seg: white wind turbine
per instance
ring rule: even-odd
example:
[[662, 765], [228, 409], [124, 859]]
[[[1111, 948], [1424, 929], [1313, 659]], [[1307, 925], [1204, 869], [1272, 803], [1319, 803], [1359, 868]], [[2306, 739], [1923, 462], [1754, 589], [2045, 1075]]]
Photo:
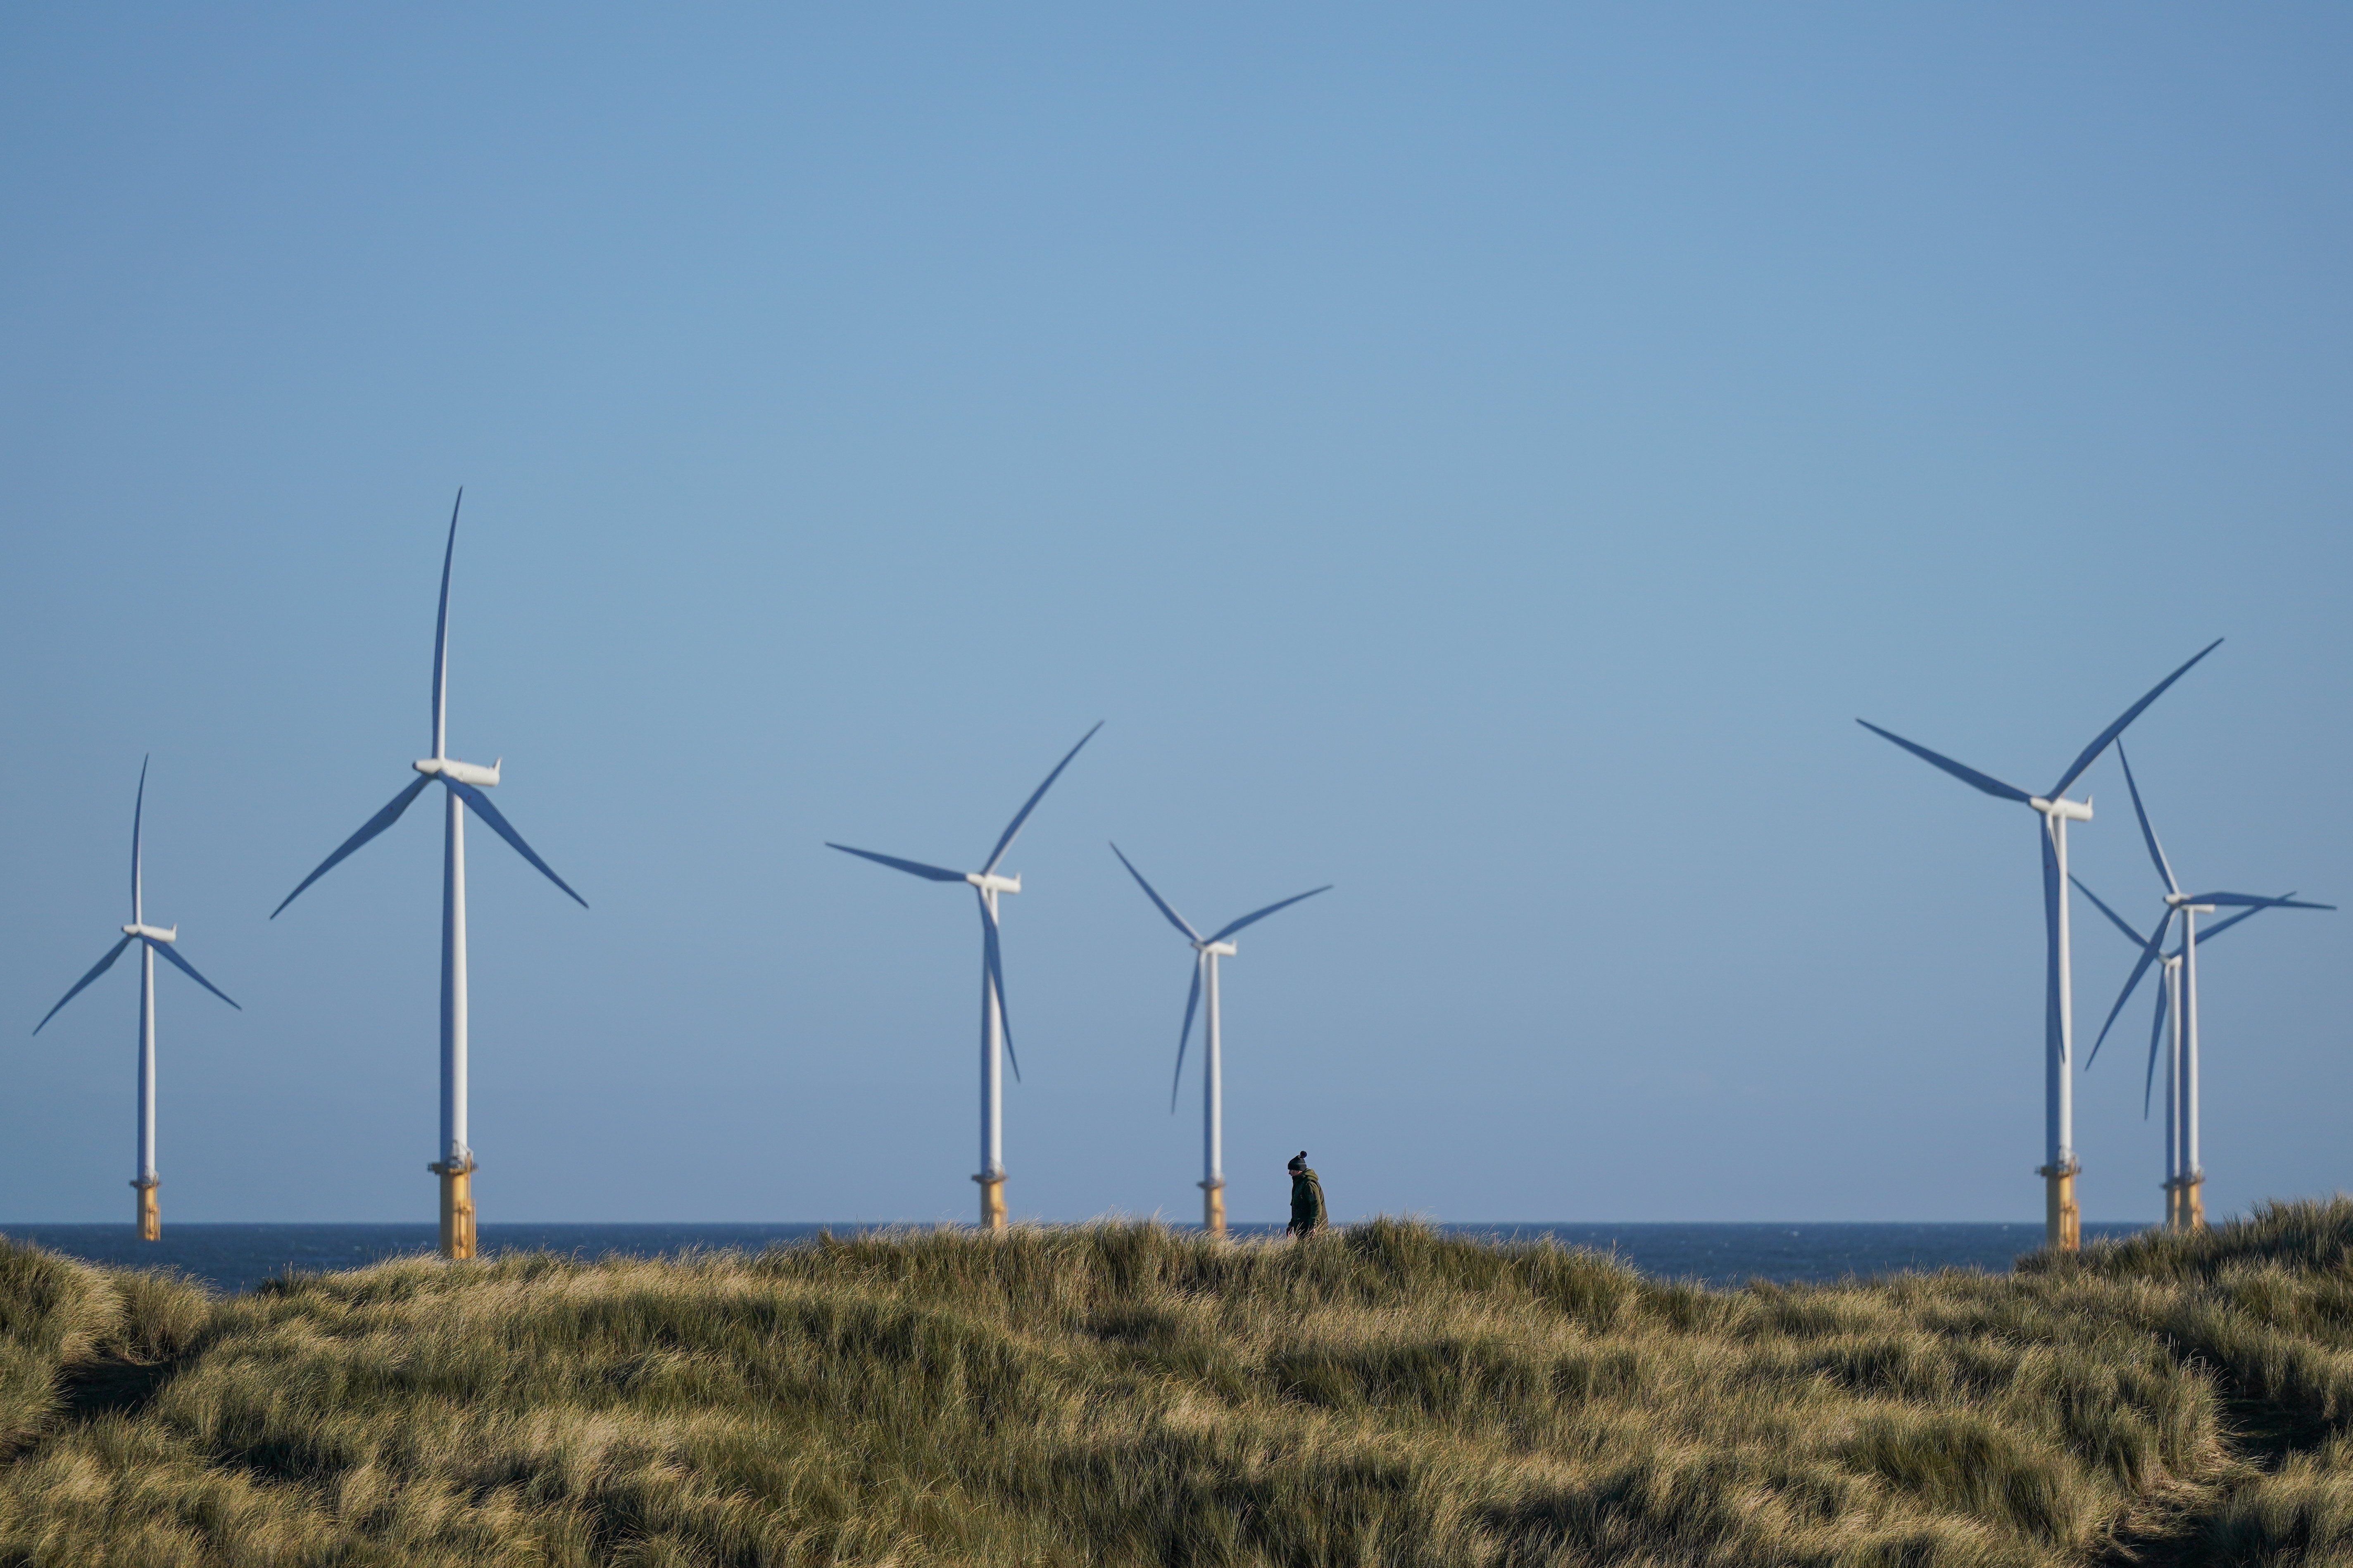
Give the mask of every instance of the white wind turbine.
[[52, 1007], [32, 1032], [35, 1036], [75, 996], [106, 972], [134, 941], [142, 945], [137, 1101], [137, 1173], [132, 1184], [137, 1191], [137, 1224], [142, 1239], [160, 1239], [159, 1177], [155, 1163], [155, 1053], [154, 957], [158, 952], [208, 991], [235, 1008], [242, 1009], [202, 975], [175, 949], [176, 925], [165, 930], [145, 924], [143, 914], [143, 870], [142, 837], [146, 763], [143, 759], [134, 812], [131, 923], [122, 927], [123, 937]]
[[1857, 723], [1988, 795], [2031, 806], [2042, 818], [2039, 834], [2043, 871], [2046, 931], [2046, 1162], [2037, 1172], [2046, 1179], [2046, 1246], [2072, 1251], [2080, 1246], [2080, 1218], [2073, 1181], [2080, 1169], [2072, 1143], [2072, 1006], [2066, 823], [2092, 820], [2092, 804], [2065, 799], [2065, 792], [2142, 711], [2223, 639], [2218, 638], [2144, 695], [2089, 743], [2045, 795], [2033, 795], [1859, 719]]
[[1194, 973], [1182, 1025], [1171, 1099], [1172, 1114], [1193, 1018], [1206, 989], [1203, 1157], [1204, 1227], [1213, 1235], [1223, 1236], [1227, 1230], [1222, 1176], [1222, 1052], [1218, 961], [1239, 951], [1229, 939], [1244, 928], [1284, 908], [1331, 889], [1329, 884], [1283, 900], [1233, 921], [1205, 938], [1168, 904], [1113, 842], [1113, 852], [1160, 912], [1183, 934], [1195, 950]]
[[272, 913], [272, 919], [330, 869], [395, 823], [429, 784], [438, 781], [447, 791], [441, 989], [440, 1121], [439, 1158], [427, 1168], [440, 1177], [440, 1251], [449, 1258], [475, 1257], [477, 1227], [470, 1179], [477, 1165], [468, 1139], [468, 1001], [463, 824], [468, 807], [568, 896], [586, 909], [586, 902], [535, 853], [481, 792], [499, 784], [502, 758], [487, 768], [448, 757], [446, 746], [447, 668], [448, 594], [461, 489], [453, 510], [445, 552], [435, 644], [432, 690], [432, 753], [411, 765], [421, 776], [404, 789], [317, 867]]
[[953, 870], [828, 841], [827, 847], [931, 880], [966, 883], [975, 888], [983, 933], [983, 978], [980, 1078], [981, 1171], [972, 1178], [981, 1188], [981, 1226], [992, 1231], [1003, 1231], [1008, 1221], [1003, 1189], [1001, 1060], [1009, 1057], [1018, 1080], [1018, 1056], [1013, 1050], [1004, 995], [997, 902], [999, 896], [1021, 891], [1019, 876], [1000, 876], [997, 870], [1032, 811], [1050, 786], [1103, 724], [1100, 721], [1083, 735], [1033, 793], [1008, 826], [982, 869], [973, 872]]
[[[2163, 965], [2145, 1085], [2145, 1116], [2160, 1041], [2168, 1044], [2166, 1181], [2168, 1229], [2192, 1230], [2204, 1227], [2200, 1155], [2200, 1048], [2197, 966], [2198, 947], [2264, 909], [2334, 910], [2333, 906], [2298, 900], [2293, 893], [2276, 897], [2229, 892], [2183, 894], [2150, 823], [2121, 743], [2118, 752], [2146, 846], [2164, 887], [2165, 911], [2152, 931], [2144, 938], [2079, 879], [2073, 881], [2141, 953], [2087, 1058], [2087, 1069], [2122, 1009], [2152, 963]], [[2241, 910], [2200, 934], [2196, 921], [2227, 907]], [[2169, 954], [2163, 948], [2178, 919], [2181, 938]], [[2170, 1040], [2165, 1041], [2168, 1019], [2171, 1021]]]

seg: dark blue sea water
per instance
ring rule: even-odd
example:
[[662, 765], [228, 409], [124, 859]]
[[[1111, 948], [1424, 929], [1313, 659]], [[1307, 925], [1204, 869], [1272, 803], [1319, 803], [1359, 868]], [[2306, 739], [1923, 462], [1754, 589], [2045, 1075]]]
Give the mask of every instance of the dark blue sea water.
[[[1451, 1224], [1440, 1227], [1451, 1233], [1528, 1239], [1547, 1236], [1567, 1244], [1610, 1252], [1649, 1275], [1731, 1287], [1756, 1279], [1794, 1283], [1952, 1267], [2006, 1272], [2017, 1256], [2040, 1246], [2042, 1231], [2038, 1224]], [[0, 1225], [0, 1234], [104, 1265], [174, 1268], [226, 1291], [245, 1290], [284, 1272], [349, 1268], [433, 1249], [437, 1232], [432, 1225], [181, 1224], [168, 1226], [161, 1242], [141, 1243], [129, 1224], [37, 1225]], [[758, 1248], [805, 1242], [825, 1229], [845, 1234], [880, 1227], [856, 1225], [776, 1224], [482, 1224], [479, 1233], [483, 1252], [544, 1249], [591, 1258], [610, 1254], [654, 1258], [697, 1248]], [[2142, 1226], [2086, 1224], [2085, 1238], [2130, 1235]], [[1236, 1226], [1238, 1235], [1279, 1234], [1279, 1226]]]

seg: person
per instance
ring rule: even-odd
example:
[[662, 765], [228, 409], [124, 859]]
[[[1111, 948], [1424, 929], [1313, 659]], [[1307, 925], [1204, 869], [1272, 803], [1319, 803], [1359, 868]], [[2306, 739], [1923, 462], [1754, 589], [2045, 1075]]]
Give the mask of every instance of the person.
[[1306, 1237], [1326, 1228], [1327, 1215], [1324, 1196], [1316, 1173], [1306, 1164], [1305, 1151], [1302, 1151], [1288, 1163], [1287, 1169], [1292, 1180], [1291, 1217], [1286, 1235], [1297, 1237]]

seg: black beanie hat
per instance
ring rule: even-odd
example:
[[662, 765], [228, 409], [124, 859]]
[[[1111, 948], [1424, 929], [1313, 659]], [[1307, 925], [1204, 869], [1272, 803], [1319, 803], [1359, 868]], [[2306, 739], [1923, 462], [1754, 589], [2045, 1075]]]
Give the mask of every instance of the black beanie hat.
[[1287, 1168], [1294, 1173], [1305, 1169], [1306, 1163], [1305, 1158], [1306, 1152], [1303, 1150], [1288, 1163]]

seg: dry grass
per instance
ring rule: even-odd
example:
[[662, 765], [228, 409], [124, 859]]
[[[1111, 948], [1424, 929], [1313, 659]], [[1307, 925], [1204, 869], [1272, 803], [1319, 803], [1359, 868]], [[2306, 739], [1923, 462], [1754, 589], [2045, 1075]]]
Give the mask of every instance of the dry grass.
[[2284, 1205], [2204, 1238], [2139, 1240], [1995, 1277], [1954, 1272], [1830, 1287], [1715, 1292], [1643, 1280], [1607, 1259], [1546, 1244], [1494, 1246], [1384, 1221], [1303, 1244], [1213, 1244], [1150, 1226], [891, 1236], [656, 1263], [519, 1256], [468, 1266], [410, 1259], [215, 1301], [188, 1285], [0, 1246], [0, 1564], [1565, 1563], [2052, 1564], [2094, 1562], [2139, 1540], [2205, 1561], [2323, 1563], [2353, 1552], [2353, 1204]]

